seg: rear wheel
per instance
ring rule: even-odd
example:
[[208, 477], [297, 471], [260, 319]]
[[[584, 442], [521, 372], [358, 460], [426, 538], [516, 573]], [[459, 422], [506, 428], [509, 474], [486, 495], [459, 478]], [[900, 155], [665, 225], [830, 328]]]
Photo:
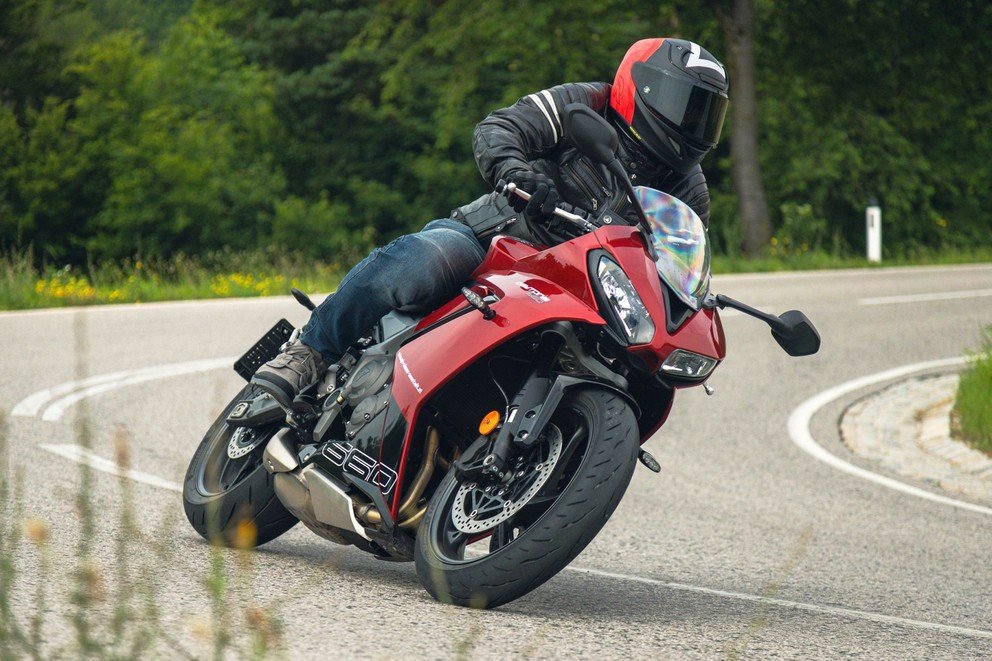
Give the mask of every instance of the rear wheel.
[[453, 470], [445, 477], [432, 499], [418, 532], [415, 554], [418, 575], [428, 591], [439, 601], [480, 608], [496, 607], [526, 594], [556, 574], [581, 552], [608, 520], [629, 484], [639, 447], [636, 419], [624, 400], [612, 391], [591, 387], [572, 391], [562, 401], [538, 443], [512, 463], [513, 477], [507, 483], [479, 481], [459, 483]]
[[290, 529], [298, 520], [277, 499], [273, 486], [273, 477], [262, 466], [262, 453], [267, 442], [284, 425], [277, 423], [256, 428], [230, 426], [225, 419], [238, 403], [251, 400], [261, 394], [261, 390], [249, 383], [231, 402], [207, 432], [190, 463], [183, 487], [184, 508], [188, 519], [196, 531], [208, 540], [239, 547], [259, 545], [270, 541]]

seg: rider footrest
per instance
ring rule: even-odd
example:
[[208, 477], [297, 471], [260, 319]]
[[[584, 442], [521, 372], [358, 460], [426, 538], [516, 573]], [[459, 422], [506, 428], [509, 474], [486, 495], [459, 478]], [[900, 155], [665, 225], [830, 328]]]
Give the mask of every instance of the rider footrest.
[[252, 347], [240, 358], [234, 364], [234, 369], [245, 381], [250, 381], [256, 370], [263, 364], [276, 357], [280, 352], [281, 347], [290, 339], [295, 327], [285, 319], [281, 319]]
[[658, 461], [649, 453], [642, 449], [639, 452], [639, 460], [650, 470], [656, 473], [661, 473], [661, 467]]

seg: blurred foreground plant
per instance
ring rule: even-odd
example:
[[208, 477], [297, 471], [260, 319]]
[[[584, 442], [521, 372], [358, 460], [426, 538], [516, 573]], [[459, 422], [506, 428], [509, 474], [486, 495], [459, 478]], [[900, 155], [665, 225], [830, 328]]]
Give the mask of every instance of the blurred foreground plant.
[[[209, 614], [189, 613], [178, 634], [163, 618], [167, 601], [175, 598], [168, 594], [162, 568], [178, 566], [175, 540], [177, 533], [167, 521], [152, 533], [142, 528], [149, 522], [132, 488], [130, 433], [125, 429], [100, 430], [88, 415], [85, 398], [76, 404], [75, 441], [83, 453], [74, 498], [66, 499], [71, 517], [52, 522], [26, 512], [23, 469], [12, 462], [11, 436], [6, 413], [0, 409], [0, 660], [58, 658], [138, 659], [145, 658], [268, 658], [281, 643], [281, 624], [274, 612], [257, 604], [251, 596], [253, 529], [240, 530], [241, 548], [224, 550], [219, 544], [196, 554], [205, 560], [203, 588]], [[118, 490], [113, 509], [97, 505], [97, 475], [85, 458], [90, 456], [97, 432], [110, 430]], [[85, 314], [77, 314], [74, 321], [76, 373], [88, 374]], [[207, 630], [206, 641], [198, 640], [198, 628]], [[33, 600], [22, 595], [33, 590]]]

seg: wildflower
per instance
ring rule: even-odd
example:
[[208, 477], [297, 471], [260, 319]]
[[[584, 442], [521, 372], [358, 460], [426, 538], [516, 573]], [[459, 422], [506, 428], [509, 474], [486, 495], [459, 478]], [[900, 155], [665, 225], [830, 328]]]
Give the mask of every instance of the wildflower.
[[45, 546], [49, 539], [49, 531], [44, 521], [38, 518], [30, 518], [26, 520], [24, 525], [27, 538], [33, 543], [39, 546]]
[[234, 535], [233, 546], [238, 549], [243, 550], [248, 550], [254, 547], [257, 541], [257, 526], [253, 520], [247, 518], [243, 518], [238, 521]]

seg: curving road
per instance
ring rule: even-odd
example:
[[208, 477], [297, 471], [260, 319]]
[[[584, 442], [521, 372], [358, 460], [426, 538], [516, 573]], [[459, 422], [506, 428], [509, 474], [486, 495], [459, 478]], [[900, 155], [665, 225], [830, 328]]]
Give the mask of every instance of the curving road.
[[[984, 502], [971, 509], [893, 489], [819, 460], [796, 444], [788, 422], [799, 407], [825, 392], [800, 425], [821, 450], [873, 475], [881, 469], [850, 454], [839, 441], [838, 420], [847, 406], [884, 385], [866, 377], [912, 364], [954, 358], [980, 345], [981, 329], [992, 322], [992, 265], [717, 277], [714, 290], [770, 310], [804, 309], [820, 329], [824, 346], [816, 357], [792, 360], [777, 348], [763, 324], [729, 313], [724, 318], [730, 355], [710, 381], [717, 393], [709, 398], [699, 389], [680, 393], [669, 422], [647, 446], [664, 467], [660, 476], [639, 467], [626, 497], [604, 531], [570, 568], [530, 595], [492, 612], [472, 612], [434, 603], [419, 585], [412, 564], [381, 563], [356, 550], [326, 543], [299, 527], [244, 559], [225, 551], [229, 575], [222, 611], [238, 657], [248, 650], [245, 609], [264, 630], [275, 618], [283, 625], [279, 646], [296, 658], [605, 658], [840, 657], [954, 659], [992, 657], [992, 514]], [[90, 555], [94, 623], [109, 621], [115, 601], [137, 612], [150, 592], [158, 606], [156, 656], [211, 656], [212, 603], [204, 584], [211, 571], [211, 551], [184, 521], [178, 487], [199, 438], [240, 382], [225, 366], [282, 315], [301, 325], [306, 312], [288, 297], [0, 314], [0, 408], [7, 413], [5, 451], [20, 497], [5, 504], [5, 521], [38, 537], [41, 521], [48, 533], [47, 547], [20, 541], [16, 582], [9, 596], [22, 627], [37, 612], [38, 588], [44, 588], [44, 650], [72, 649], [71, 599], [81, 549]], [[81, 539], [80, 489], [98, 524]], [[126, 538], [123, 502], [133, 502], [141, 532]], [[126, 472], [115, 464], [116, 448], [128, 446]], [[946, 497], [933, 485], [917, 482], [908, 486]]]

